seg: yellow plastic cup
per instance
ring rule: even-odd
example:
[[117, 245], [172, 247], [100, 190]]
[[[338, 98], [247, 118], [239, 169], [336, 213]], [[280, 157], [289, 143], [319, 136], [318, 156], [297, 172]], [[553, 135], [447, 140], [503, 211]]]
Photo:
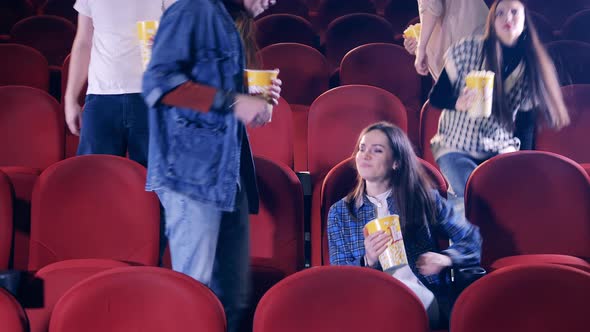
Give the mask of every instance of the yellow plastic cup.
[[403, 35], [405, 39], [412, 38], [419, 39], [421, 31], [421, 23], [417, 23], [415, 24], [410, 26], [404, 30]]
[[138, 21], [136, 25], [137, 25], [137, 32], [140, 43], [141, 59], [144, 70], [147, 66], [151, 58], [153, 39], [157, 31], [159, 25], [159, 21]]
[[472, 71], [467, 76], [465, 80], [467, 88], [478, 90], [478, 97], [475, 102], [469, 110], [469, 115], [473, 117], [488, 117], [492, 115], [493, 97], [494, 72], [489, 71]]
[[[248, 93], [252, 95], [261, 95], [268, 100], [268, 95], [269, 89], [272, 84], [272, 80], [277, 78], [279, 71], [277, 70], [265, 70], [245, 69], [245, 76], [247, 84]], [[272, 112], [273, 108], [270, 103], [268, 106], [271, 112], [271, 117], [268, 122], [270, 122], [272, 118]]]
[[379, 257], [379, 261], [383, 270], [386, 270], [397, 267], [401, 265], [408, 264], [407, 254], [406, 253], [398, 214], [385, 217], [374, 219], [365, 225], [363, 230], [365, 237], [379, 231], [385, 231], [391, 235], [392, 239], [387, 248]]
[[245, 69], [246, 80], [247, 80], [248, 93], [256, 95], [261, 94], [266, 96], [272, 84], [272, 80], [278, 78], [278, 70], [263, 70]]

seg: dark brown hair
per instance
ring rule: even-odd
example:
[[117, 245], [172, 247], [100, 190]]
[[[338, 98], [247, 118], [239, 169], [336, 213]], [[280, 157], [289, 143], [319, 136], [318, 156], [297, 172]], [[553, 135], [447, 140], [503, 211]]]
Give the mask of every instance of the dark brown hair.
[[224, 3], [229, 13], [232, 17], [242, 40], [244, 46], [247, 68], [254, 69], [261, 69], [260, 61], [257, 54], [259, 49], [256, 42], [256, 28], [254, 19], [250, 15], [243, 7], [235, 2], [235, 0], [225, 0]]
[[[407, 230], [414, 227], [420, 227], [426, 224], [434, 224], [436, 220], [436, 204], [432, 191], [434, 187], [419, 161], [405, 132], [398, 127], [388, 122], [378, 122], [367, 127], [360, 134], [353, 156], [358, 152], [361, 139], [367, 133], [377, 130], [382, 132], [387, 138], [393, 159], [399, 166], [394, 170], [390, 169], [389, 179], [393, 197], [399, 209], [402, 229]], [[356, 217], [352, 212], [355, 205], [360, 206], [366, 193], [365, 180], [357, 174], [357, 183], [354, 190], [347, 195], [345, 199], [352, 216]]]
[[[519, 42], [523, 43], [525, 68], [524, 77], [530, 88], [531, 98], [536, 109], [544, 115], [549, 124], [556, 128], [561, 128], [568, 125], [570, 120], [562, 95], [554, 64], [539, 39], [537, 31], [523, 2], [525, 18], [524, 29], [520, 38]], [[496, 10], [499, 3], [503, 1], [518, 1], [523, 3], [519, 0], [496, 0], [492, 5], [487, 20], [483, 50], [489, 69], [495, 73], [494, 92], [493, 100], [494, 106], [494, 114], [502, 124], [508, 127], [513, 127], [513, 110], [509, 109], [504, 96], [504, 78], [501, 70], [503, 61], [501, 43], [497, 36], [495, 29]]]

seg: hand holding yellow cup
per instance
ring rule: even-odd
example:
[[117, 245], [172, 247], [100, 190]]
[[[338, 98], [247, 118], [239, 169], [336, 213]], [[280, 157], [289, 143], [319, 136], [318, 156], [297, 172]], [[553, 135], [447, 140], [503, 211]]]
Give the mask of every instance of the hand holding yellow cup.
[[379, 261], [384, 271], [401, 265], [408, 264], [407, 254], [406, 253], [398, 214], [385, 217], [374, 219], [365, 225], [363, 231], [365, 237], [379, 231], [384, 231], [391, 235], [392, 239], [385, 251], [379, 256]]
[[408, 39], [409, 38], [415, 38], [417, 41], [420, 37], [421, 29], [421, 23], [417, 23], [415, 24], [410, 26], [404, 30], [403, 34], [404, 38]]
[[269, 90], [271, 88], [273, 80], [278, 78], [279, 70], [263, 70], [245, 69], [245, 77], [247, 85], [248, 93], [252, 95], [260, 95], [269, 101], [269, 106], [271, 113], [271, 120], [272, 118], [272, 109], [273, 105], [270, 103]]
[[159, 25], [159, 21], [140, 21], [136, 23], [137, 28], [137, 32], [140, 43], [141, 59], [144, 70], [147, 66], [151, 58], [152, 48], [153, 44], [153, 40], [157, 31]]
[[269, 90], [272, 85], [272, 81], [278, 77], [279, 70], [263, 70], [245, 69], [245, 73], [248, 91], [249, 94], [256, 95], [262, 95], [267, 98]]

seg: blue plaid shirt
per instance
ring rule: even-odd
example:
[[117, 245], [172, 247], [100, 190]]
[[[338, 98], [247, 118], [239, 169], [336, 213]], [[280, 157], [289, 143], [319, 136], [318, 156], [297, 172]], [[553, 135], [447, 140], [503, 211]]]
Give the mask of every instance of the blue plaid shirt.
[[[427, 287], [431, 288], [441, 283], [438, 275], [424, 276], [419, 273], [416, 267], [416, 262], [419, 256], [427, 252], [440, 252], [450, 257], [454, 266], [462, 266], [479, 265], [481, 253], [481, 239], [478, 227], [471, 224], [461, 215], [454, 213], [452, 206], [434, 190], [436, 201], [436, 226], [426, 225], [411, 234], [403, 234], [405, 247], [409, 265], [412, 270]], [[350, 213], [346, 202], [342, 199], [333, 205], [330, 209], [328, 217], [328, 236], [330, 260], [331, 265], [346, 265], [361, 266], [365, 253], [363, 227], [376, 217], [376, 208], [365, 195], [363, 201], [360, 207], [352, 207], [355, 218]], [[437, 241], [437, 235], [445, 236], [452, 240], [452, 245], [447, 249], [440, 251]], [[387, 199], [390, 214], [399, 214], [398, 209], [391, 195]]]

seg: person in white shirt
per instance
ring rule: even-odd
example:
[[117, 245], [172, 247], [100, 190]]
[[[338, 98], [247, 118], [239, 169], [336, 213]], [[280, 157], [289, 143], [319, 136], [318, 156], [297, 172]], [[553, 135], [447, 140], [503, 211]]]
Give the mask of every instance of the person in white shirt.
[[419, 38], [404, 38], [404, 45], [410, 54], [416, 54], [415, 67], [418, 74], [426, 76], [429, 72], [434, 80], [437, 81], [444, 66], [444, 54], [451, 45], [466, 37], [483, 34], [487, 16], [489, 11], [486, 3], [482, 0], [418, 0], [421, 28], [421, 32]]
[[[77, 154], [108, 154], [124, 156], [128, 153], [130, 158], [145, 166], [147, 162], [148, 142], [149, 135], [147, 113], [147, 107], [141, 95], [143, 70], [136, 25], [137, 21], [159, 20], [164, 10], [175, 0], [77, 0], [73, 6], [78, 12], [78, 27], [71, 53], [68, 82], [64, 98], [66, 122], [71, 133], [81, 136]], [[89, 82], [83, 111], [77, 100], [85, 82]]]

